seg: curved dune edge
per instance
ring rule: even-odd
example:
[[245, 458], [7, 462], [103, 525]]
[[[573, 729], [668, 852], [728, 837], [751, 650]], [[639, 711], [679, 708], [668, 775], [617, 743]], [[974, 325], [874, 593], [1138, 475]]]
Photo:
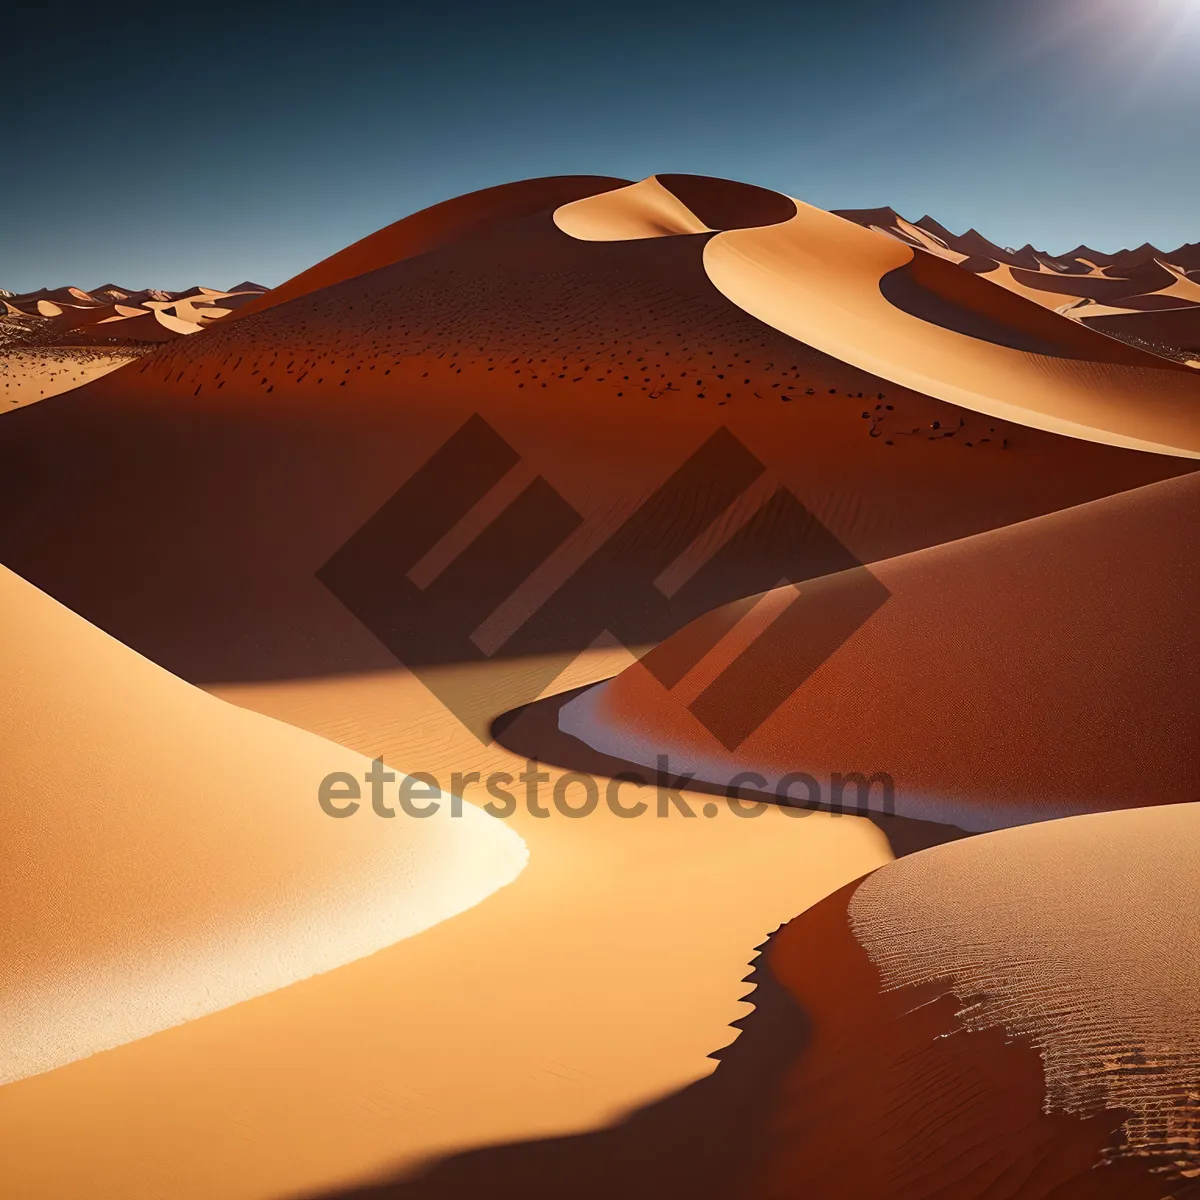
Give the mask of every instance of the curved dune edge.
[[[665, 754], [671, 767], [722, 788], [735, 783], [773, 795], [780, 781], [806, 772], [814, 784], [796, 781], [788, 793], [792, 801], [836, 808], [831, 792], [834, 773], [890, 776], [895, 790], [886, 801], [881, 779], [864, 800], [854, 785], [844, 790], [844, 806], [868, 808], [979, 831], [1097, 811], [1193, 800], [1200, 791], [1200, 771], [1190, 750], [1191, 732], [1200, 716], [1200, 687], [1178, 667], [1200, 651], [1191, 614], [1194, 580], [1200, 561], [1191, 532], [1200, 513], [1200, 473], [1194, 473], [889, 560], [777, 590], [714, 610], [684, 628], [613, 679], [576, 696], [558, 714], [562, 731], [613, 758], [651, 768]], [[743, 736], [735, 749], [716, 735], [730, 730]], [[790, 674], [792, 662], [811, 665], [808, 677]]]
[[632, 185], [571, 202], [556, 209], [553, 214], [554, 223], [563, 233], [582, 241], [620, 241], [713, 232], [653, 175]]
[[480, 233], [496, 223], [532, 216], [573, 200], [627, 185], [628, 180], [602, 176], [552, 176], [508, 183], [468, 193], [420, 210], [355, 242], [242, 306], [230, 319], [237, 320], [313, 292]]
[[959, 1018], [968, 1031], [998, 1028], [1033, 1041], [1045, 1061], [1046, 1110], [1090, 1116], [1107, 1107], [1130, 1114], [1105, 1158], [1161, 1158], [1180, 1176], [1200, 1178], [1200, 967], [1200, 803], [1086, 816], [953, 843], [884, 866], [857, 888], [848, 908], [854, 931], [890, 989], [941, 983], [962, 1002]]
[[[859, 880], [794, 918], [772, 938], [766, 952], [768, 968], [808, 1018], [813, 1035], [792, 1061], [776, 1094], [761, 1153], [761, 1184], [746, 1194], [782, 1200], [837, 1196], [840, 1200], [963, 1200], [982, 1196], [1018, 1200], [1164, 1200], [1167, 1188], [1146, 1162], [1127, 1158], [1105, 1163], [1103, 1155], [1127, 1114], [1107, 1109], [1088, 1119], [1058, 1111], [1046, 1112], [1043, 1061], [1029, 1040], [1009, 1037], [1002, 1028], [965, 1031], [956, 999], [941, 982], [890, 990], [852, 930], [848, 908], [864, 881]], [[936, 889], [939, 847], [912, 857], [927, 861], [923, 883]], [[1003, 857], [1006, 834], [987, 838], [995, 857]]]
[[469, 804], [455, 820], [447, 804], [429, 819], [334, 820], [316, 803], [320, 780], [338, 770], [362, 778], [369, 761], [328, 741], [206, 695], [144, 659], [8, 571], [0, 568], [0, 720], [5, 730], [6, 829], [0, 856], [0, 1083], [11, 1082], [129, 1042], [363, 957], [472, 907], [522, 872], [526, 845], [516, 833]]
[[[971, 410], [1041, 429], [1111, 445], [1193, 458], [1200, 457], [1200, 425], [1195, 416], [1200, 397], [1194, 377], [1145, 355], [1145, 366], [1080, 360], [1077, 350], [1068, 359], [1028, 353], [972, 338], [923, 320], [889, 304], [878, 288], [882, 277], [912, 262], [916, 251], [893, 239], [797, 201], [797, 216], [778, 225], [718, 233], [704, 247], [704, 263], [709, 279], [727, 298], [753, 316], [796, 339], [883, 378]], [[1113, 353], [1105, 346], [1097, 355], [1106, 359]]]
[[793, 218], [797, 207], [792, 199], [769, 189], [714, 177], [680, 174], [652, 175], [632, 185], [565, 204], [553, 213], [554, 222], [563, 233], [582, 241], [630, 241], [774, 225]]

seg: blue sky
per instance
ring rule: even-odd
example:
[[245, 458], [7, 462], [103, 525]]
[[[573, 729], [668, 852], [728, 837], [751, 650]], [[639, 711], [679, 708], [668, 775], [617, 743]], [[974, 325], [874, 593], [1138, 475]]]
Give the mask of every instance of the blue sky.
[[999, 243], [1064, 251], [1083, 241], [1107, 251], [1149, 240], [1167, 249], [1200, 237], [1200, 0], [1048, 0], [690, 4], [359, 4], [346, 0], [313, 12], [253, 3], [195, 8], [186, 25], [175, 8], [117, 2], [78, 16], [26, 4], [8, 14], [0, 61], [7, 111], [0, 183], [0, 287], [228, 285], [247, 277], [273, 285], [366, 233], [440, 199], [507, 180], [558, 173], [596, 173], [638, 178], [658, 170], [717, 174], [774, 187], [826, 208], [890, 204], [912, 219], [928, 212], [959, 233], [971, 224]]

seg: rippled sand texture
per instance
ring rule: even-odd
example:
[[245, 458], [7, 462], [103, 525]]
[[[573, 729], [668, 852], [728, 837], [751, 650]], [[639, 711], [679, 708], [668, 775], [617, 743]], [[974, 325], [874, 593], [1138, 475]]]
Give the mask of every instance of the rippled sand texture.
[[851, 925], [890, 989], [941, 982], [962, 1004], [960, 1016], [969, 1031], [997, 1028], [1032, 1039], [1045, 1060], [1046, 1109], [1088, 1116], [1105, 1107], [1130, 1114], [1107, 1156], [1158, 1159], [1157, 1170], [1200, 1178], [1200, 865], [1200, 803], [1082, 817], [958, 842], [887, 865], [860, 885], [849, 906]]

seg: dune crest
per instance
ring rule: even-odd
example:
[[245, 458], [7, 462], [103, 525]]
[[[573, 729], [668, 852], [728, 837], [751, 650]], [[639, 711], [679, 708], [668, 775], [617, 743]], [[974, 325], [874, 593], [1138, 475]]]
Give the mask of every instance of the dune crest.
[[[1200, 391], [1190, 371], [1099, 336], [1089, 349], [1074, 335], [1081, 330], [1064, 319], [1058, 333], [1042, 324], [1042, 343], [1033, 351], [1022, 348], [1025, 329], [1013, 328], [1013, 312], [990, 295], [978, 294], [977, 316], [1002, 330], [989, 341], [923, 318], [888, 301], [880, 283], [892, 273], [912, 266], [917, 250], [893, 239], [797, 201], [797, 216], [779, 225], [718, 233], [704, 248], [704, 264], [710, 280], [726, 297], [752, 315], [796, 339], [879, 376], [964, 408], [1049, 431], [1111, 445], [1194, 458], [1200, 456], [1200, 424], [1195, 417]], [[1047, 314], [1033, 307], [1020, 325]], [[1010, 334], [1014, 343], [1005, 345], [998, 338]], [[964, 273], [962, 284], [976, 282]]]
[[0, 862], [0, 1084], [33, 1075], [268, 992], [375, 952], [473, 906], [520, 874], [527, 856], [519, 835], [468, 803], [454, 820], [446, 803], [430, 819], [377, 819], [364, 783], [364, 812], [336, 821], [318, 806], [318, 787], [327, 774], [343, 770], [361, 780], [370, 762], [331, 742], [209, 696], [142, 658], [7, 570], [0, 568], [0, 717], [5, 729], [6, 793], [22, 802], [9, 808]]
[[632, 185], [571, 202], [555, 210], [553, 216], [554, 224], [569, 236], [585, 241], [619, 241], [713, 232], [653, 175]]
[[795, 214], [795, 202], [781, 194], [759, 186], [711, 177], [675, 173], [650, 176], [636, 184], [562, 206], [553, 213], [554, 224], [565, 233], [582, 241], [623, 241], [714, 232], [718, 230], [753, 228], [785, 222]]

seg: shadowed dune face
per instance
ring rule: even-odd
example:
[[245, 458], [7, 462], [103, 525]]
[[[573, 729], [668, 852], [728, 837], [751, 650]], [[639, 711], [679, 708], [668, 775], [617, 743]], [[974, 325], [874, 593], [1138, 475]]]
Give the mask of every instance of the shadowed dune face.
[[910, 262], [885, 274], [879, 281], [879, 290], [889, 303], [912, 316], [970, 338], [1042, 356], [1130, 366], [1146, 366], [1145, 354], [1112, 340], [1095, 338], [1088, 330], [948, 262], [928, 254], [917, 253]]
[[[793, 775], [804, 772], [827, 789], [835, 773], [886, 774], [894, 783], [893, 810], [902, 816], [982, 830], [1092, 811], [1193, 800], [1200, 792], [1200, 769], [1188, 747], [1200, 719], [1200, 684], [1180, 666], [1200, 654], [1190, 607], [1200, 562], [1192, 533], [1200, 513], [1200, 474], [1194, 474], [964, 540], [740, 602], [692, 624], [609, 683], [580, 694], [558, 716], [563, 731], [606, 755], [651, 767], [665, 753], [673, 768], [724, 788], [743, 772], [758, 772], [761, 782], [743, 779], [745, 787], [772, 793], [778, 780], [793, 778], [793, 802], [837, 802]], [[843, 804], [878, 811], [887, 803], [882, 779], [865, 796], [849, 784]]]
[[1200, 360], [1200, 305], [1189, 307], [1175, 308], [1159, 311], [1132, 312], [1088, 317], [1085, 313], [1081, 318], [1086, 324], [1108, 335], [1131, 338], [1149, 342], [1158, 342], [1187, 351], [1195, 360]]
[[479, 233], [495, 222], [513, 220], [584, 197], [627, 185], [627, 180], [598, 176], [562, 176], [520, 181], [470, 193], [417, 212], [354, 243], [275, 288], [262, 297], [242, 307], [238, 315], [256, 313], [317, 290], [430, 251]]
[[[986, 855], [985, 840], [972, 839], [909, 857], [832, 896], [789, 923], [767, 946], [767, 964], [810, 1021], [810, 1041], [794, 1058], [775, 1099], [762, 1166], [743, 1194], [786, 1200], [828, 1195], [854, 1200], [926, 1200], [930, 1197], [1009, 1197], [1034, 1200], [1162, 1200], [1172, 1189], [1128, 1157], [1104, 1166], [1104, 1154], [1128, 1113], [1103, 1107], [1085, 1116], [1044, 1110], [1045, 1082], [1037, 1049], [995, 1027], [964, 1033], [959, 1004], [943, 983], [920, 981], [890, 990], [851, 930], [848, 911], [861, 912], [863, 888], [886, 888], [887, 873], [896, 868], [921, 879], [917, 907], [937, 903], [940, 867], [948, 851], [978, 847], [977, 858]], [[897, 929], [896, 954], [901, 962], [907, 946], [917, 949], [933, 934], [909, 921], [898, 892], [885, 917]], [[1075, 876], [1081, 888], [1071, 909], [1062, 913], [1065, 929], [1086, 925], [1090, 909], [1088, 877]], [[1020, 861], [997, 844], [989, 874]], [[1086, 937], [1079, 958], [1091, 951], [1093, 964], [1102, 968], [1106, 951]], [[956, 894], [963, 908], [979, 913], [983, 907], [968, 886]], [[1012, 983], [1031, 977], [1022, 963], [1009, 963]], [[1048, 917], [1035, 899], [1029, 915]]]
[[[539, 475], [575, 513], [579, 524], [557, 544], [531, 546], [521, 531], [475, 549], [476, 576], [499, 582], [553, 554], [522, 591], [495, 596], [498, 654], [580, 651], [620, 612], [620, 637], [630, 645], [659, 641], [710, 608], [818, 569], [815, 563], [781, 570], [781, 547], [801, 514], [789, 500], [769, 503], [782, 486], [859, 561], [875, 561], [1177, 474], [1187, 462], [1074, 440], [973, 412], [892, 384], [767, 326], [725, 299], [705, 276], [703, 239], [664, 237], [632, 242], [583, 242], [556, 229], [549, 208], [242, 319], [233, 316], [69, 397], [12, 412], [0, 429], [0, 559], [123, 641], [192, 681], [267, 679], [395, 667], [395, 658], [317, 578], [317, 573], [475, 413], [523, 460], [484, 509], [493, 515]], [[587, 620], [553, 631], [534, 649], [509, 636], [513, 620], [559, 592], [604, 547], [608, 555], [573, 585]], [[631, 517], [704, 446], [738, 444], [746, 451], [703, 458], [641, 535], [613, 542]], [[680, 601], [631, 607], [628, 597], [678, 561]], [[412, 565], [381, 553], [372, 567], [371, 587], [379, 596], [394, 596]], [[453, 466], [446, 493], [461, 496], [493, 470], [471, 455]], [[442, 510], [435, 485], [425, 511]], [[524, 701], [501, 699], [492, 715]]]
[[1082, 246], [1057, 257], [1027, 246], [1018, 251], [1004, 250], [972, 231], [959, 237], [928, 217], [912, 225], [889, 208], [866, 210], [840, 210], [836, 215], [952, 262], [1044, 308], [1057, 311], [1140, 349], [1171, 361], [1186, 362], [1192, 349], [1189, 343], [1190, 324], [1164, 312], [1162, 319], [1149, 316], [1138, 322], [1101, 324], [1090, 319], [1130, 310], [1146, 313], [1200, 304], [1200, 282], [1187, 274], [1196, 261], [1196, 245], [1186, 245], [1165, 253], [1149, 245], [1109, 255]]
[[1200, 803], [1077, 818], [956, 843], [882, 867], [857, 889], [848, 908], [853, 927], [888, 989], [939, 987], [955, 995], [965, 1030], [1002, 1030], [1034, 1045], [1044, 1061], [1046, 1110], [1090, 1117], [1111, 1111], [1127, 1114], [1103, 1157], [1149, 1161], [1177, 1180], [1200, 1180], [1200, 931], [1195, 917], [1200, 893]]
[[[760, 319], [835, 356], [896, 382], [970, 409], [1109, 444], [1200, 457], [1200, 425], [1195, 418], [1200, 382], [1185, 368], [1126, 347], [1112, 349], [1111, 341], [1093, 340], [1093, 351], [1064, 318], [1060, 335], [1032, 314], [1016, 320], [1010, 343], [1026, 345], [1031, 331], [1062, 346], [1061, 356], [1049, 357], [970, 337], [945, 325], [945, 291], [957, 292], [973, 304], [969, 328], [986, 315], [988, 329], [1013, 325], [1019, 299], [998, 294], [990, 301], [966, 279], [952, 284], [951, 268], [931, 260], [912, 273], [914, 250], [893, 239], [803, 204], [793, 219], [776, 226], [722, 233], [708, 241], [703, 255], [707, 272], [722, 294]], [[932, 280], [943, 289], [935, 306], [943, 323], [931, 323], [888, 302], [879, 281], [899, 268], [909, 268], [904, 300], [918, 308], [930, 308]]]
[[447, 805], [429, 820], [332, 821], [317, 807], [314, 791], [326, 774], [343, 771], [361, 779], [370, 762], [332, 742], [233, 706], [193, 688], [122, 646], [12, 573], [0, 567], [0, 721], [4, 729], [4, 794], [16, 801], [7, 807], [0, 866], [0, 1084], [21, 1079], [257, 996], [379, 950], [472, 906], [515, 878], [526, 862], [521, 837], [470, 804], [453, 820]]
[[777, 224], [795, 217], [796, 203], [788, 197], [765, 188], [723, 179], [687, 174], [663, 174], [655, 176], [659, 183], [677, 197], [712, 230], [726, 230], [757, 227]]

